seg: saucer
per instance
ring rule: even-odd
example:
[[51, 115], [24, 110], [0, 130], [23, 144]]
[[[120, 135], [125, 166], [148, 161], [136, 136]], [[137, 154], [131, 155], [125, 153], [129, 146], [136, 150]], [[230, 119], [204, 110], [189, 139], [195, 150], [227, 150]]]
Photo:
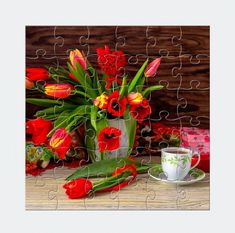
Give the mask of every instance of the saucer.
[[195, 183], [201, 180], [205, 177], [205, 172], [200, 169], [195, 168], [195, 169], [189, 171], [189, 174], [182, 180], [167, 180], [167, 178], [165, 174], [163, 172], [161, 167], [157, 166], [158, 167], [153, 167], [149, 169], [148, 174], [153, 178], [159, 181], [161, 181], [167, 183], [182, 185], [187, 185]]

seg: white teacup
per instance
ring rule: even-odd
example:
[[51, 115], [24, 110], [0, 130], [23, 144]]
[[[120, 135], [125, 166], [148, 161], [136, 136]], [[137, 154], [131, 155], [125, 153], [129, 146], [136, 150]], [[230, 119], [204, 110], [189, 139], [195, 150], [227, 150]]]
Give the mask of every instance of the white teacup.
[[[163, 171], [166, 176], [168, 180], [183, 180], [189, 172], [190, 170], [194, 168], [199, 164], [200, 160], [200, 154], [196, 153], [193, 153], [192, 150], [186, 148], [178, 147], [169, 147], [161, 150], [161, 162]], [[197, 155], [198, 156], [198, 160], [196, 164], [192, 167], [191, 166], [191, 159], [193, 155]]]

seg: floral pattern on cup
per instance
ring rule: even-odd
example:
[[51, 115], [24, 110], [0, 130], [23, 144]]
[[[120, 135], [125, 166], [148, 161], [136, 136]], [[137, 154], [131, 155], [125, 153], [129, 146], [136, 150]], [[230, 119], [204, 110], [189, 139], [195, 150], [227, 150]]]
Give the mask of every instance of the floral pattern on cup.
[[175, 156], [170, 157], [172, 158], [168, 158], [165, 156], [163, 156], [161, 160], [163, 162], [168, 162], [173, 165], [178, 165], [181, 161], [184, 166], [187, 162], [191, 162], [191, 158], [188, 156], [180, 157], [182, 158]]

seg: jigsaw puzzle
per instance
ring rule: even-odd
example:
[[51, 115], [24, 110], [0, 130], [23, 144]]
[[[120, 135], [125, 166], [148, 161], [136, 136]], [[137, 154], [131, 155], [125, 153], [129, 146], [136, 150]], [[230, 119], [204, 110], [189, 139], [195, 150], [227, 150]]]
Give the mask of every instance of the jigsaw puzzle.
[[209, 40], [210, 26], [26, 26], [26, 33], [26, 202], [26, 210], [203, 210], [209, 210], [210, 206], [209, 194], [210, 190], [209, 165], [210, 161], [209, 132], [209, 70], [210, 61]]

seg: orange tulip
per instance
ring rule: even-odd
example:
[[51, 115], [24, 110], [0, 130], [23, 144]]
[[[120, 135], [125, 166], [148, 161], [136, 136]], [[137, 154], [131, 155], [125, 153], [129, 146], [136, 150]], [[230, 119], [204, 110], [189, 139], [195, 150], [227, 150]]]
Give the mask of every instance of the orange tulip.
[[93, 103], [94, 103], [94, 105], [102, 109], [106, 109], [108, 104], [108, 97], [109, 99], [108, 95], [104, 94], [101, 95], [97, 97], [96, 98]]
[[77, 61], [81, 66], [84, 70], [87, 70], [87, 66], [88, 66], [86, 59], [81, 52], [77, 49], [76, 49], [72, 51], [70, 51], [70, 61], [74, 69], [76, 68], [75, 65], [75, 61]]
[[45, 94], [52, 97], [57, 98], [68, 98], [70, 95], [72, 90], [74, 90], [74, 87], [72, 85], [68, 84], [47, 84], [43, 87], [45, 87]]
[[26, 89], [28, 89], [29, 90], [34, 88], [34, 82], [30, 81], [26, 76], [25, 81], [25, 85]]
[[128, 103], [131, 105], [138, 105], [142, 103], [143, 99], [143, 97], [141, 93], [137, 92], [138, 93], [132, 92], [128, 95], [127, 99], [128, 97]]
[[146, 68], [144, 73], [146, 77], [150, 77], [154, 76], [160, 64], [161, 58], [158, 58], [156, 59], [149, 64]]

